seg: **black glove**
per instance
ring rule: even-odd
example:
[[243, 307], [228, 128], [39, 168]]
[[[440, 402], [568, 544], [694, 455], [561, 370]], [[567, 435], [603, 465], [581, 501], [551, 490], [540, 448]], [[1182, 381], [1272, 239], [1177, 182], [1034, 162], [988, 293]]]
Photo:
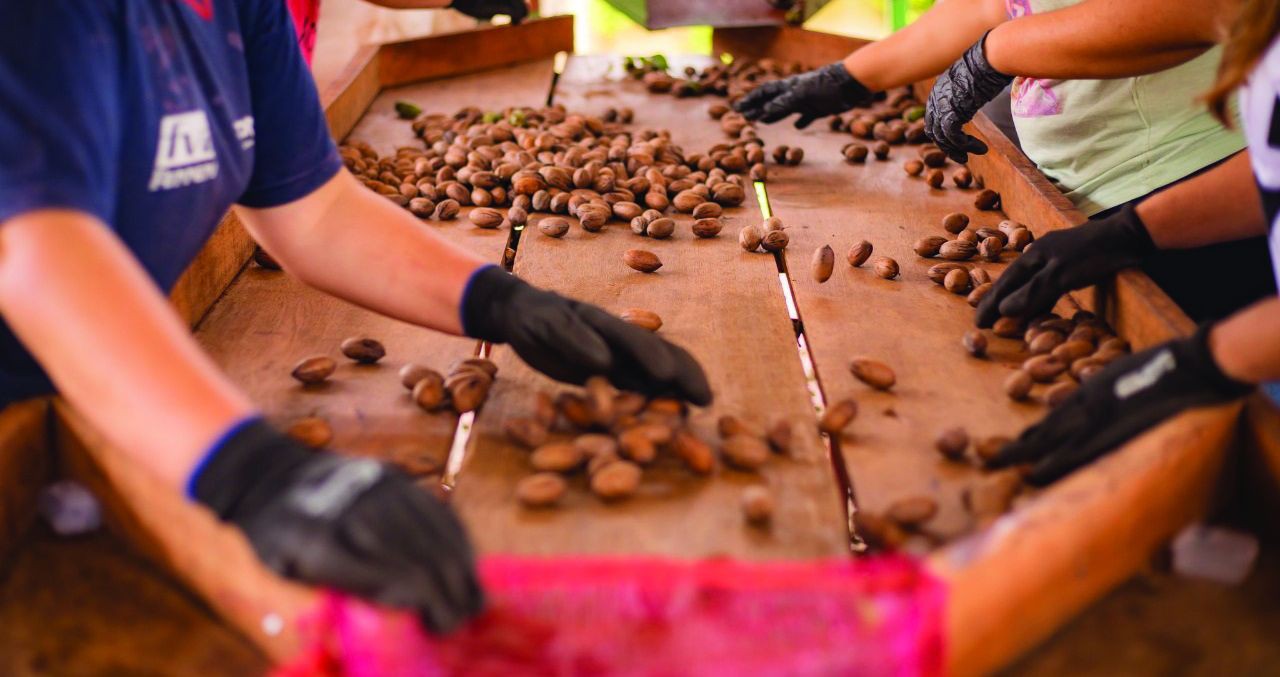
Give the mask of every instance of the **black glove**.
[[963, 131], [962, 127], [1012, 82], [1013, 78], [997, 71], [987, 62], [984, 51], [985, 35], [965, 52], [965, 54], [937, 78], [926, 104], [925, 121], [925, 133], [953, 160], [959, 163], [967, 162], [967, 153], [984, 154], [989, 150], [984, 143]]
[[1046, 485], [1104, 454], [1164, 420], [1189, 408], [1221, 403], [1246, 395], [1254, 386], [1233, 379], [1222, 372], [1213, 358], [1208, 346], [1209, 325], [1203, 325], [1191, 337], [1172, 341], [1116, 361], [1084, 382], [1079, 389], [1049, 413], [1040, 423], [1029, 428], [1015, 441], [1005, 446], [989, 464], [992, 468], [1033, 462], [1028, 482], [1037, 485]]
[[800, 114], [794, 126], [802, 130], [818, 118], [838, 114], [871, 101], [873, 93], [852, 76], [840, 61], [821, 68], [783, 79], [767, 82], [755, 88], [735, 104], [735, 109], [750, 120], [760, 120], [766, 123], [776, 122], [794, 113]]
[[473, 554], [463, 530], [453, 513], [399, 470], [372, 459], [345, 458], [332, 453], [310, 451], [257, 418], [238, 426], [206, 459], [193, 479], [190, 494], [225, 520], [239, 527], [264, 563], [279, 574], [310, 584], [331, 586], [385, 605], [415, 610], [427, 628], [445, 633], [480, 611], [485, 601], [476, 578]]
[[1001, 315], [1019, 318], [1031, 318], [1050, 311], [1064, 293], [1099, 283], [1118, 271], [1137, 265], [1143, 258], [1156, 251], [1155, 245], [1133, 206], [1127, 205], [1116, 213], [1072, 228], [1051, 232], [1038, 239], [1010, 264], [978, 306], [976, 320], [978, 327], [990, 327]]
[[497, 343], [508, 343], [526, 363], [554, 379], [580, 385], [593, 375], [603, 374], [618, 388], [651, 396], [673, 396], [700, 405], [710, 404], [712, 397], [704, 371], [688, 352], [648, 331], [627, 323], [595, 306], [579, 302], [533, 287], [495, 266], [488, 266], [473, 275], [462, 301], [463, 326], [469, 336]]
[[469, 16], [482, 20], [490, 20], [496, 15], [509, 15], [513, 24], [517, 24], [524, 20], [528, 13], [528, 7], [524, 0], [454, 0], [448, 7]]

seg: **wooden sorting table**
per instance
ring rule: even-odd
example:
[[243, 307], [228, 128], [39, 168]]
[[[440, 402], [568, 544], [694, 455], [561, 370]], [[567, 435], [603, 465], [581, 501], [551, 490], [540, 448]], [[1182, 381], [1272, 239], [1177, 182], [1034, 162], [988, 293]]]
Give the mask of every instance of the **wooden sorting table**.
[[[1203, 511], [1239, 419], [1238, 405], [1188, 412], [1030, 499], [993, 524], [975, 531], [959, 504], [959, 494], [978, 473], [938, 461], [931, 439], [944, 427], [963, 424], [976, 434], [1012, 434], [1041, 414], [1037, 406], [1009, 404], [999, 386], [1013, 361], [1012, 346], [996, 340], [990, 361], [969, 359], [957, 341], [973, 315], [966, 303], [929, 283], [909, 243], [936, 231], [941, 214], [971, 205], [973, 191], [931, 191], [899, 168], [910, 147], [895, 147], [891, 162], [846, 166], [837, 152], [844, 139], [819, 124], [802, 133], [785, 124], [759, 129], [767, 143], [805, 147], [807, 160], [795, 169], [771, 165], [766, 191], [773, 211], [788, 224], [792, 244], [783, 257], [745, 253], [735, 244], [738, 226], [761, 219], [755, 197], [727, 214], [727, 230], [716, 240], [693, 240], [684, 217], [673, 240], [642, 242], [665, 262], [656, 275], [641, 275], [621, 265], [620, 253], [638, 242], [623, 225], [593, 235], [574, 228], [564, 240], [475, 229], [465, 220], [423, 223], [488, 260], [512, 263], [517, 276], [617, 311], [636, 305], [661, 312], [664, 336], [690, 349], [706, 368], [717, 397], [713, 407], [693, 413], [693, 427], [709, 440], [719, 414], [792, 419], [797, 435], [794, 458], [772, 461], [759, 476], [724, 470], [707, 480], [660, 465], [647, 473], [642, 494], [621, 505], [602, 505], [577, 487], [560, 510], [522, 511], [511, 498], [514, 483], [528, 472], [522, 455], [500, 433], [503, 420], [526, 413], [537, 391], [560, 388], [528, 369], [502, 345], [492, 350], [501, 373], [471, 430], [451, 497], [481, 553], [717, 556], [757, 559], [845, 556], [852, 547], [840, 476], [847, 472], [859, 506], [876, 511], [904, 494], [931, 492], [943, 505], [933, 528], [939, 538], [961, 537], [922, 555], [948, 585], [948, 666], [958, 674], [985, 672], [1005, 664], [1137, 569], [1171, 534]], [[174, 301], [210, 353], [277, 423], [316, 413], [332, 422], [338, 448], [397, 461], [436, 487], [458, 441], [458, 419], [413, 408], [394, 375], [399, 364], [416, 360], [441, 369], [481, 350], [480, 344], [389, 321], [305, 288], [287, 275], [246, 265], [253, 245], [232, 215], [173, 292]], [[315, 592], [276, 577], [257, 562], [240, 536], [157, 485], [56, 399], [51, 430], [44, 426], [44, 402], [0, 414], [0, 442], [56, 448], [62, 468], [104, 497], [110, 524], [134, 546], [175, 575], [275, 660], [291, 656], [299, 645], [292, 621], [314, 602]], [[368, 48], [324, 99], [334, 137], [366, 140], [383, 153], [414, 142], [407, 123], [394, 118], [392, 102], [407, 98], [432, 111], [542, 104], [551, 87], [555, 54], [572, 51], [572, 17], [558, 18]], [[635, 108], [637, 127], [666, 127], [686, 149], [702, 150], [722, 139], [702, 100], [649, 96], [633, 81], [621, 80], [615, 59], [573, 56], [554, 89], [555, 101], [590, 114], [621, 105]], [[1004, 197], [1005, 212], [1040, 232], [1072, 225], [1082, 218], [988, 122], [975, 123], [993, 150], [970, 167]], [[1063, 302], [1098, 309], [1138, 348], [1186, 331], [1190, 324], [1146, 278], [1127, 272], [1112, 287]], [[859, 46], [854, 40], [788, 28], [717, 30], [716, 51], [825, 63]], [[341, 338], [362, 333], [382, 339], [389, 355], [378, 367], [343, 366], [331, 385], [316, 391], [299, 388], [288, 376], [289, 365], [303, 356], [336, 353]], [[807, 276], [809, 256], [824, 243], [839, 254], [864, 237], [903, 265], [901, 280], [885, 281], [840, 263], [832, 280], [820, 286]], [[864, 410], [851, 432], [830, 446], [816, 435], [814, 389], [827, 399], [854, 395]], [[736, 501], [742, 486], [766, 482], [779, 498], [775, 524], [768, 531], [744, 528]], [[890, 362], [900, 377], [893, 393], [873, 393], [853, 380], [846, 365], [857, 354]], [[0, 494], [0, 535], [22, 528], [29, 516], [30, 496]], [[14, 454], [0, 456], [0, 478], [46, 476], [49, 467]], [[801, 326], [816, 382], [805, 375], [794, 327]], [[784, 292], [793, 295], [800, 323], [792, 324]], [[1004, 217], [967, 209], [981, 225]]]

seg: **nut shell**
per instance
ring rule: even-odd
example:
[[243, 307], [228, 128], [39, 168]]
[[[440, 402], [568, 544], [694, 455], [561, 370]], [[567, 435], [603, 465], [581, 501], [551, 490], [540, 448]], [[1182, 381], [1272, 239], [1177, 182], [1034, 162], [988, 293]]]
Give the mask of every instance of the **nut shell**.
[[326, 356], [316, 356], [301, 360], [294, 367], [290, 373], [293, 378], [306, 385], [316, 385], [326, 380], [336, 371], [336, 363], [333, 359]]
[[896, 278], [900, 273], [898, 264], [894, 259], [887, 257], [878, 257], [874, 264], [874, 270], [876, 275], [884, 279], [889, 280]]
[[551, 507], [559, 502], [567, 492], [568, 485], [564, 478], [558, 474], [550, 472], [539, 472], [523, 478], [517, 483], [515, 493], [517, 500], [526, 507], [535, 508]]
[[847, 260], [850, 266], [855, 267], [859, 267], [868, 260], [873, 251], [873, 245], [866, 240], [862, 240], [851, 247], [847, 255]]
[[638, 308], [630, 308], [623, 311], [620, 316], [626, 322], [650, 331], [658, 331], [661, 327], [663, 323], [661, 317], [656, 313], [649, 310]]
[[633, 269], [645, 273], [651, 273], [655, 272], [662, 267], [662, 263], [656, 254], [647, 250], [639, 249], [630, 249], [623, 253], [623, 259], [626, 264]]
[[371, 364], [375, 363], [384, 357], [386, 352], [382, 344], [377, 340], [366, 337], [354, 337], [344, 340], [341, 344], [341, 352], [348, 358], [361, 364]]
[[601, 498], [608, 500], [619, 500], [633, 495], [638, 488], [642, 477], [642, 472], [639, 466], [628, 461], [618, 460], [612, 462], [597, 470], [590, 478], [590, 485], [591, 491]]
[[814, 252], [811, 263], [811, 273], [814, 280], [819, 283], [824, 283], [829, 279], [833, 272], [834, 268], [834, 252], [830, 245], [823, 245]]
[[852, 360], [850, 364], [850, 371], [858, 380], [875, 389], [885, 391], [889, 390], [896, 384], [896, 376], [894, 372], [888, 365], [875, 360], [863, 357], [859, 357]]

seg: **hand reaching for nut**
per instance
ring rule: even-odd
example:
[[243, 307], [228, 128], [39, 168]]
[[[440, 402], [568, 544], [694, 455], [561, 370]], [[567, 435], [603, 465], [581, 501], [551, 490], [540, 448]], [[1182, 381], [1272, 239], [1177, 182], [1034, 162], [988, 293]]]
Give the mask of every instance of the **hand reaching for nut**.
[[603, 375], [618, 388], [651, 396], [677, 397], [699, 405], [710, 404], [712, 396], [705, 374], [699, 364], [688, 352], [653, 333], [622, 320], [593, 305], [576, 301], [531, 286], [495, 267], [489, 267], [475, 274], [463, 301], [463, 319], [468, 335], [497, 343], [507, 343], [532, 367], [557, 380], [581, 385], [593, 375]]

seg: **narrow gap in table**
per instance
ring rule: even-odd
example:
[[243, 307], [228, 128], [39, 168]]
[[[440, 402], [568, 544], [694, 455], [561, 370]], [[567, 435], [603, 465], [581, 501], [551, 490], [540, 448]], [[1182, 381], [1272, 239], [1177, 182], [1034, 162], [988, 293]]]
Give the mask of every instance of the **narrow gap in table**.
[[[452, 439], [441, 480], [441, 486], [447, 494], [452, 492], [467, 456], [472, 433], [478, 410], [460, 415]], [[515, 260], [525, 226], [517, 226], [509, 231], [508, 240], [498, 264], [509, 274], [513, 274]], [[556, 85], [567, 61], [568, 52], [558, 52], [555, 57], [553, 72], [548, 87], [546, 106], [553, 105]], [[492, 352], [492, 344], [480, 340], [477, 345], [475, 356], [488, 359]]]
[[[811, 400], [819, 419], [825, 411], [826, 401], [820, 378], [807, 342], [803, 323], [795, 297], [786, 261], [785, 252], [775, 252], [773, 256], [778, 269], [780, 286], [790, 318], [796, 333], [797, 349]], [[847, 469], [839, 441], [825, 434], [820, 434], [826, 447], [828, 460], [832, 467], [844, 515], [851, 553], [865, 552], [866, 544], [857, 533], [854, 517], [857, 510], [856, 497]], [[773, 215], [765, 182], [755, 181], [754, 187], [762, 217], [767, 219]]]

